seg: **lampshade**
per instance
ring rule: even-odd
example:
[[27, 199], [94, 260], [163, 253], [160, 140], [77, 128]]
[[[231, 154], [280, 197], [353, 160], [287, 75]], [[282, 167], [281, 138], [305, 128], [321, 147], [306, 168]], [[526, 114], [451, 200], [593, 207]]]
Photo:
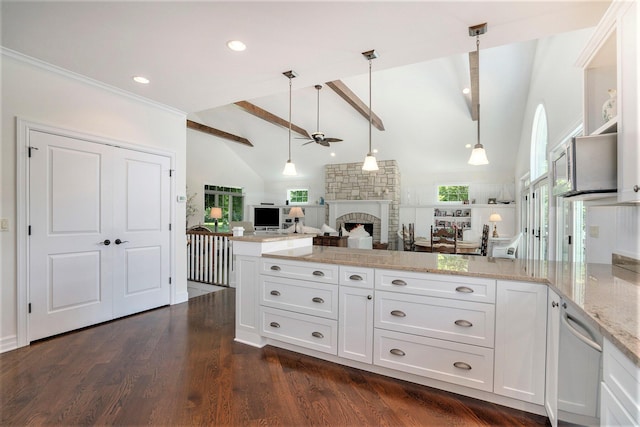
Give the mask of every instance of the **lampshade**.
[[482, 144], [479, 143], [474, 146], [471, 155], [468, 161], [469, 164], [474, 165], [485, 165], [489, 163], [485, 150]]
[[301, 207], [293, 207], [290, 209], [289, 216], [291, 218], [300, 218], [304, 217], [304, 213]]
[[363, 56], [368, 59], [369, 63], [369, 149], [368, 153], [365, 158], [362, 168], [363, 171], [376, 171], [379, 169], [377, 163], [377, 162], [372, 150], [372, 105], [371, 107], [372, 99], [371, 93], [372, 91], [372, 78], [371, 74], [372, 68], [372, 60], [378, 57], [378, 53], [374, 50], [362, 52]]
[[502, 221], [500, 214], [496, 213], [492, 213], [489, 218], [489, 221], [492, 222], [498, 222]]
[[371, 153], [369, 153], [365, 158], [362, 170], [367, 171], [376, 171], [379, 169], [377, 163], [375, 156]]
[[286, 163], [283, 171], [283, 175], [289, 176], [293, 176], [297, 175], [297, 170], [296, 172], [295, 164], [289, 159]]
[[218, 219], [222, 218], [222, 211], [220, 207], [212, 207], [210, 211], [210, 218], [214, 219]]

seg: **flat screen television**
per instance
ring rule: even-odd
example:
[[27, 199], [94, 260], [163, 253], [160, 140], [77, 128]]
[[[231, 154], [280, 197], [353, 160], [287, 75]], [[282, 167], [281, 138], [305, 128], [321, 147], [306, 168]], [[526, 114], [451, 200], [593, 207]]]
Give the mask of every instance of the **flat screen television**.
[[269, 207], [254, 207], [254, 227], [261, 227], [278, 228], [280, 227], [279, 208]]

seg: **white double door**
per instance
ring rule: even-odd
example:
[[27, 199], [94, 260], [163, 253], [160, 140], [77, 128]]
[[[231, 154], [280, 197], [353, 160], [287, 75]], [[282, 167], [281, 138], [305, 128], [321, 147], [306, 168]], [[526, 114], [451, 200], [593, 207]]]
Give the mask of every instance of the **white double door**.
[[170, 158], [30, 129], [29, 142], [31, 153], [29, 168], [29, 299], [31, 312], [29, 319], [29, 340], [35, 340], [164, 305], [170, 303]]

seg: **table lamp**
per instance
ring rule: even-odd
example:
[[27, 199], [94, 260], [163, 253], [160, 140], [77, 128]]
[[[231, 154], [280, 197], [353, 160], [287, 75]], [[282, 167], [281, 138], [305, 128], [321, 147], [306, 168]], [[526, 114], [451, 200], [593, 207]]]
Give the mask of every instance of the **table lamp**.
[[304, 214], [301, 207], [292, 207], [289, 213], [289, 217], [294, 219], [294, 233], [298, 233], [297, 230], [297, 226], [300, 218], [304, 217]]
[[218, 219], [222, 218], [222, 212], [221, 208], [217, 207], [212, 207], [210, 211], [210, 218], [214, 219], [215, 223], [214, 232], [218, 232]]
[[494, 223], [494, 228], [492, 236], [494, 238], [498, 238], [499, 236], [497, 230], [497, 226], [496, 222], [498, 222], [502, 221], [500, 214], [496, 213], [492, 213], [489, 218], [489, 221]]

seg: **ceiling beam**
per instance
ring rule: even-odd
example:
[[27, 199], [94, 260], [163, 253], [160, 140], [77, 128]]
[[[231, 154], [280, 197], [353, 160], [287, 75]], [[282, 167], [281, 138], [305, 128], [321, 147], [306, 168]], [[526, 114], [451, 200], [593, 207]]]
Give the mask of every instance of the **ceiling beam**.
[[[340, 80], [330, 81], [325, 83], [333, 90], [359, 113], [369, 121], [369, 107]], [[372, 111], [372, 125], [381, 131], [385, 130], [382, 120]]]
[[471, 115], [473, 122], [478, 120], [479, 88], [479, 59], [477, 51], [470, 51], [469, 54], [470, 78], [471, 86], [471, 103], [470, 107], [471, 111]]
[[253, 145], [248, 139], [228, 133], [224, 131], [202, 124], [192, 121], [187, 119], [187, 128], [193, 129], [199, 131], [215, 136], [253, 147]]
[[[234, 103], [247, 112], [270, 123], [289, 129], [289, 122], [257, 106], [247, 101], [239, 101]], [[312, 139], [308, 132], [304, 129], [291, 123], [291, 129], [297, 133], [307, 138]]]

